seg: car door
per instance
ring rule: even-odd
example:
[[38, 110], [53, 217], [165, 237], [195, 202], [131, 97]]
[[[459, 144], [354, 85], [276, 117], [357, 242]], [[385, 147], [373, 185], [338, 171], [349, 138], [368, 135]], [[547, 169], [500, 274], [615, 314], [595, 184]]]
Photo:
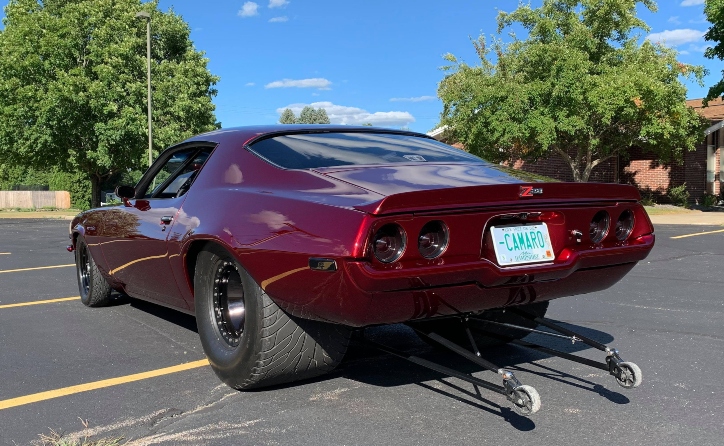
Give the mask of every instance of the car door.
[[109, 265], [111, 275], [122, 284], [129, 295], [181, 308], [189, 308], [182, 298], [170, 266], [167, 239], [177, 219], [187, 190], [213, 148], [207, 147], [188, 147], [165, 153], [149, 171], [140, 182], [134, 198], [109, 212], [104, 222], [104, 242], [101, 247]]

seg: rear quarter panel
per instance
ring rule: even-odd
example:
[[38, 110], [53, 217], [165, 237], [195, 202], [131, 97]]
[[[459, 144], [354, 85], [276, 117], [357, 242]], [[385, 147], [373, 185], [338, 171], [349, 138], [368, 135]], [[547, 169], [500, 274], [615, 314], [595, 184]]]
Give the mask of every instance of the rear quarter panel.
[[193, 277], [187, 270], [187, 255], [192, 244], [202, 241], [213, 241], [232, 253], [257, 282], [280, 306], [300, 316], [309, 316], [304, 308], [308, 303], [329, 300], [325, 306], [335, 306], [334, 301], [344, 294], [339, 291], [341, 272], [316, 271], [309, 268], [309, 257], [321, 257], [333, 259], [349, 258], [359, 251], [360, 228], [368, 218], [364, 212], [352, 209], [351, 205], [367, 200], [379, 199], [378, 195], [306, 172], [281, 170], [261, 160], [237, 144], [220, 144], [201, 172], [191, 189], [169, 236], [172, 267], [177, 273], [185, 297], [193, 309]]

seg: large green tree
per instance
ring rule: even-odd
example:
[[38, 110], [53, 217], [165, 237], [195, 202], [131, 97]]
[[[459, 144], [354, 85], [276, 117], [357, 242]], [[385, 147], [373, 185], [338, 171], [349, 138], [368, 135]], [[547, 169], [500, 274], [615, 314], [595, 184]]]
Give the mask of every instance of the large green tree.
[[462, 143], [472, 152], [492, 161], [523, 159], [533, 160], [558, 155], [570, 166], [575, 181], [586, 182], [596, 165], [618, 154], [625, 155], [630, 147], [637, 146], [653, 151], [666, 161], [680, 158], [684, 149], [692, 149], [702, 136], [702, 120], [685, 105], [686, 91], [680, 77], [693, 77], [701, 81], [704, 69], [679, 63], [673, 50], [649, 41], [640, 42], [638, 30], [647, 31], [649, 27], [635, 14], [638, 3], [653, 11], [657, 8], [652, 0], [545, 0], [539, 9], [524, 5], [510, 13], [500, 12], [497, 18], [499, 35], [510, 28], [525, 30], [525, 38], [518, 38], [512, 31], [506, 43], [498, 36], [489, 47], [483, 36], [473, 42], [480, 60], [480, 65], [470, 66], [450, 54], [445, 57], [451, 64], [437, 91], [444, 105], [441, 121], [453, 138]]
[[143, 167], [147, 145], [146, 92], [146, 22], [135, 17], [140, 10], [151, 13], [154, 148], [156, 152], [173, 143], [197, 133], [218, 128], [212, 103], [218, 78], [210, 73], [203, 53], [195, 49], [189, 38], [190, 28], [174, 11], [161, 12], [156, 1], [146, 3], [136, 0], [13, 0], [5, 7], [4, 30], [0, 31], [0, 163], [23, 165], [42, 170], [56, 168], [69, 172], [83, 172], [92, 183], [92, 205], [100, 204], [100, 184], [116, 172]]
[[[717, 58], [724, 61], [724, 0], [706, 0], [704, 11], [707, 19], [712, 25], [705, 35], [706, 40], [714, 43], [714, 47], [709, 47], [705, 52], [705, 56], [712, 59]], [[724, 78], [710, 88], [706, 99], [707, 101], [724, 95]], [[721, 73], [724, 75], [724, 71]]]

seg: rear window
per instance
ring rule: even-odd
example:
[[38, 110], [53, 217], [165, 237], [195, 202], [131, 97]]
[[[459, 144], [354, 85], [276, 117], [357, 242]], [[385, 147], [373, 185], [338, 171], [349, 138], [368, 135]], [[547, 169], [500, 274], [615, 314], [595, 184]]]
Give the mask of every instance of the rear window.
[[482, 162], [482, 160], [461, 150], [451, 147], [432, 139], [403, 135], [376, 133], [354, 133], [314, 133], [283, 135], [261, 140], [251, 145], [251, 150], [272, 163], [287, 169], [308, 169], [339, 166], [422, 162]]

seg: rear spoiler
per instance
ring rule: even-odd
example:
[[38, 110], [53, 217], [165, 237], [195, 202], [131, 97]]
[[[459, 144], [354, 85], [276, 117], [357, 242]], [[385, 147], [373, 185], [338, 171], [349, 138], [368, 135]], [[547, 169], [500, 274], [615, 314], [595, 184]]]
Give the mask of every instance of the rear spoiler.
[[523, 205], [574, 204], [608, 201], [640, 201], [640, 195], [637, 189], [629, 185], [593, 183], [532, 183], [518, 184], [487, 185], [415, 191], [390, 195], [380, 200], [355, 206], [355, 209], [374, 215], [428, 211], [489, 207], [519, 207]]

